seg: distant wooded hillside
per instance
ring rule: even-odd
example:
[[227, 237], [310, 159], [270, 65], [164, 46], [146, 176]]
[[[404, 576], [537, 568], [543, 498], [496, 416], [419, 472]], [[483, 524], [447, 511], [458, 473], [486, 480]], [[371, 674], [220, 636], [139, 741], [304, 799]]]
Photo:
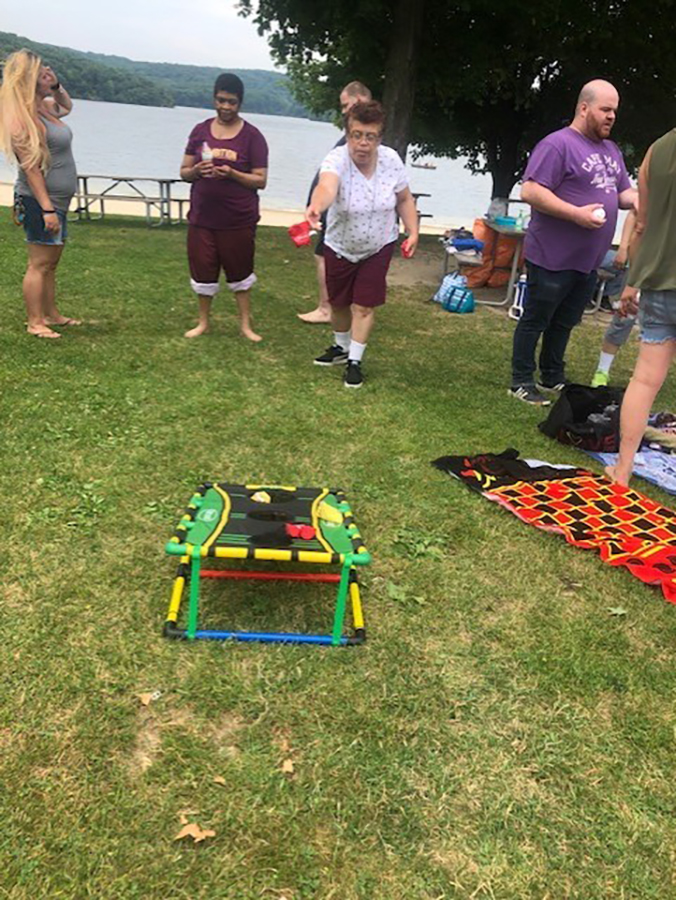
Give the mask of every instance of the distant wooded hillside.
[[240, 76], [245, 86], [244, 108], [248, 111], [262, 114], [320, 118], [310, 113], [292, 97], [287, 76], [279, 73], [254, 69], [233, 69], [165, 63], [139, 62], [123, 57], [82, 51], [36, 42], [15, 34], [0, 32], [0, 59], [4, 59], [9, 53], [22, 48], [30, 49], [39, 54], [57, 73], [73, 96], [77, 98], [154, 106], [185, 106], [207, 108], [212, 106], [213, 86], [216, 76], [223, 71], [230, 71]]

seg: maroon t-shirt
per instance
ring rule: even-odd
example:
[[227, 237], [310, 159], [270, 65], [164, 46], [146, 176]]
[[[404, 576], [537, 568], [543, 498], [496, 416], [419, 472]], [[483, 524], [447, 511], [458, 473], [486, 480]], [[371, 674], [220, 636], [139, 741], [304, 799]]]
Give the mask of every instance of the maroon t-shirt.
[[[258, 192], [244, 187], [232, 179], [200, 178], [191, 185], [189, 221], [193, 225], [218, 230], [229, 230], [255, 225], [259, 218], [259, 203]], [[184, 154], [194, 156], [197, 163], [201, 161], [205, 142], [212, 151], [214, 165], [227, 165], [241, 172], [249, 173], [255, 168], [268, 168], [268, 148], [266, 140], [257, 128], [245, 121], [239, 133], [233, 139], [215, 139], [210, 131], [214, 117], [198, 124], [191, 132]]]

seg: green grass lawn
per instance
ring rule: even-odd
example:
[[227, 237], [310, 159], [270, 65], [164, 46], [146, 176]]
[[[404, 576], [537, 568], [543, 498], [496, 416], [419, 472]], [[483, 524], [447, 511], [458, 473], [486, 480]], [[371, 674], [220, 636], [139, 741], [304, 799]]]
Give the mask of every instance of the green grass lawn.
[[[544, 414], [507, 397], [513, 323], [489, 308], [457, 317], [424, 303], [430, 287], [394, 288], [364, 362], [368, 382], [360, 392], [344, 390], [338, 372], [311, 365], [329, 335], [294, 318], [315, 296], [312, 254], [293, 248], [283, 230], [260, 229], [254, 321], [266, 340], [254, 347], [238, 337], [230, 298], [220, 294], [212, 334], [190, 343], [181, 336], [196, 314], [187, 279], [183, 229], [150, 229], [126, 218], [75, 226], [59, 275], [61, 310], [91, 322], [53, 342], [25, 336], [20, 284], [25, 262], [22, 235], [4, 217], [0, 228], [1, 478], [4, 507], [0, 630], [0, 898], [271, 900], [440, 900], [446, 898], [626, 900], [675, 897], [676, 793], [671, 783], [676, 749], [676, 612], [656, 590], [557, 538], [528, 527], [428, 465], [437, 455], [518, 448], [525, 456], [583, 465], [585, 457], [542, 436], [535, 426]], [[162, 549], [195, 486], [204, 479], [344, 486], [374, 561], [362, 574], [368, 644], [349, 650], [309, 647], [167, 642], [161, 632], [176, 564]], [[217, 584], [205, 592], [205, 616], [223, 626], [330, 630], [333, 591], [327, 587]], [[602, 332], [596, 323], [584, 323], [570, 342], [570, 376], [586, 382], [593, 372]], [[174, 842], [182, 816], [216, 833], [203, 843]], [[632, 344], [617, 359], [617, 381], [627, 380], [637, 351]], [[660, 396], [660, 408], [676, 409], [672, 383]], [[162, 694], [146, 708], [137, 695], [153, 691]]]

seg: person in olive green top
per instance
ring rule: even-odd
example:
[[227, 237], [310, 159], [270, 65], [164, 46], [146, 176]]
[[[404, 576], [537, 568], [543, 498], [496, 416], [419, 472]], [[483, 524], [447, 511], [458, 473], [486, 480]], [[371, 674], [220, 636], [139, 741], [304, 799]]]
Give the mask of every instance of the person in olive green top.
[[606, 474], [617, 483], [627, 486], [632, 472], [634, 456], [639, 447], [653, 402], [667, 375], [676, 351], [676, 129], [672, 129], [649, 148], [639, 171], [639, 206], [635, 231], [630, 250], [630, 268], [627, 285], [621, 297], [622, 311], [625, 315], [639, 313], [641, 346], [633, 375], [624, 396], [620, 419], [621, 442], [617, 465], [606, 468]]

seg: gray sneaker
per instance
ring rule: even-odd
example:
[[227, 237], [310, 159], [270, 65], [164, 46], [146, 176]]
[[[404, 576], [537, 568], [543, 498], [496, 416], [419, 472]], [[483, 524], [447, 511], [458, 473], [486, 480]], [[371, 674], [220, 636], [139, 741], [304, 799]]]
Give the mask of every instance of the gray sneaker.
[[513, 397], [531, 405], [544, 406], [550, 405], [551, 401], [541, 394], [534, 384], [526, 384], [524, 385], [514, 385], [508, 390], [508, 394]]
[[345, 364], [348, 359], [348, 352], [337, 345], [331, 345], [320, 355], [314, 359], [314, 364], [321, 366], [329, 366]]

